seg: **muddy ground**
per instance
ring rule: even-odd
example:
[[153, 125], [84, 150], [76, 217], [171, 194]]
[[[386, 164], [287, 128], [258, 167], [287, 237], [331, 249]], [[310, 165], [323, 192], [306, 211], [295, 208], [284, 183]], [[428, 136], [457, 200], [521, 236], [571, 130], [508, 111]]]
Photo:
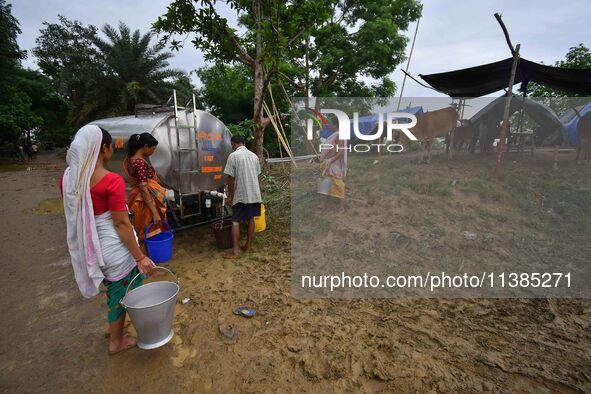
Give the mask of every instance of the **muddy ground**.
[[[110, 358], [103, 334], [106, 327], [104, 296], [84, 301], [76, 286], [66, 250], [65, 223], [60, 210], [57, 182], [63, 165], [56, 157], [42, 156], [29, 170], [1, 172], [0, 209], [2, 213], [2, 324], [0, 328], [0, 390], [7, 392], [69, 392], [129, 390], [151, 392], [495, 392], [591, 392], [591, 303], [586, 300], [558, 299], [415, 299], [297, 300], [290, 295], [290, 255], [288, 198], [285, 178], [279, 174], [264, 176], [270, 228], [256, 239], [254, 252], [235, 261], [223, 260], [208, 227], [175, 233], [173, 261], [165, 265], [177, 273], [182, 284], [174, 322], [175, 336], [172, 343], [153, 351], [134, 349]], [[463, 156], [450, 163], [437, 156], [429, 166], [410, 163], [408, 155], [380, 160], [379, 166], [409, 168], [421, 177], [402, 182], [403, 195], [426, 203], [449, 186], [449, 179], [457, 179], [459, 191], [489, 204], [488, 182], [467, 181], [476, 173], [490, 171], [492, 158]], [[575, 191], [572, 205], [557, 211], [581, 230], [580, 239], [588, 242], [574, 249], [564, 249], [568, 253], [589, 253], [589, 235], [584, 224], [571, 216], [589, 199], [591, 167], [576, 169], [572, 152], [560, 155], [560, 164]], [[513, 205], [510, 212], [490, 212], [477, 203], [459, 211], [456, 221], [466, 221], [472, 231], [483, 233], [493, 213], [499, 222], [517, 215], [515, 225], [537, 214], [534, 192], [533, 208], [526, 203]], [[532, 158], [515, 156], [507, 170], [532, 175], [539, 179], [552, 172], [552, 157], [541, 153]], [[435, 242], [439, 254], [457, 253], [457, 249], [445, 251], [446, 237], [452, 238], [456, 230], [445, 227], [433, 235], [406, 233], [413, 240]], [[217, 330], [220, 322], [233, 324], [239, 337], [235, 345], [224, 344]], [[439, 209], [424, 209], [407, 220], [438, 222]], [[516, 229], [515, 249], [527, 245], [535, 228]], [[250, 320], [231, 315], [237, 304], [255, 308], [258, 314]], [[540, 238], [547, 237], [550, 230], [540, 226]]]

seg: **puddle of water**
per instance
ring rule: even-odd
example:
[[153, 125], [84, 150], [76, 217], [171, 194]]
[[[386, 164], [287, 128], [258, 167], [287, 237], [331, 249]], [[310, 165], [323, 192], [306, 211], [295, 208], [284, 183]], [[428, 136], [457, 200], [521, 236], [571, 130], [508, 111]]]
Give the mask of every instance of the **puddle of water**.
[[[64, 267], [70, 265], [70, 258], [63, 258], [61, 259], [49, 264], [49, 267]], [[55, 248], [49, 248], [49, 249], [44, 252], [46, 252], [50, 250], [52, 250]]]
[[180, 368], [183, 367], [186, 360], [195, 356], [197, 352], [196, 353], [196, 349], [191, 349], [187, 347], [183, 346], [182, 346], [177, 349], [177, 355], [172, 357], [171, 358], [173, 364], [176, 368]]
[[39, 204], [38, 203], [35, 207], [25, 210], [34, 214], [43, 215], [62, 215], [64, 211], [63, 210], [63, 201], [59, 198], [51, 198], [42, 200]]
[[171, 360], [174, 367], [178, 368], [182, 368], [184, 365], [186, 360], [195, 356], [197, 352], [196, 349], [192, 349], [187, 346], [184, 346], [182, 338], [176, 332], [171, 342], [175, 349], [177, 354], [171, 357]]

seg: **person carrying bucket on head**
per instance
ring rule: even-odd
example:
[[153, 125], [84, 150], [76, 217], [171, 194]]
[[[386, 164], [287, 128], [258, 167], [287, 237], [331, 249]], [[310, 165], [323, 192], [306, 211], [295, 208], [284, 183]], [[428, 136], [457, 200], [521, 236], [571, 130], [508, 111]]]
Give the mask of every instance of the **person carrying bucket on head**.
[[[137, 241], [137, 237], [129, 220], [125, 197], [125, 183], [122, 177], [105, 169], [104, 165], [113, 155], [112, 137], [108, 132], [93, 125], [86, 125], [77, 132], [69, 148], [66, 159], [68, 165], [61, 179], [60, 186], [62, 192], [67, 228], [67, 242], [77, 284], [83, 296], [89, 298], [98, 295], [101, 282], [107, 287], [107, 297], [109, 329], [109, 342], [108, 351], [111, 355], [135, 346], [137, 341], [132, 336], [123, 336], [126, 311], [120, 303], [131, 280], [140, 273], [150, 273], [155, 266], [151, 259], [143, 254]], [[134, 283], [134, 287], [141, 285], [141, 279]]]
[[128, 178], [132, 187], [128, 197], [128, 203], [133, 225], [138, 235], [143, 252], [146, 253], [144, 241], [144, 228], [154, 222], [153, 230], [145, 236], [148, 238], [161, 232], [161, 223], [166, 220], [166, 203], [165, 199], [166, 189], [160, 185], [155, 170], [147, 160], [155, 151], [159, 141], [148, 132], [140, 134], [133, 134], [128, 141], [126, 156], [123, 165], [124, 171]]
[[229, 155], [224, 172], [228, 177], [228, 204], [232, 205], [232, 232], [233, 250], [223, 256], [226, 258], [237, 258], [239, 255], [240, 222], [248, 222], [246, 243], [242, 248], [243, 252], [247, 252], [251, 249], [254, 230], [254, 217], [261, 215], [261, 205], [262, 201], [258, 179], [258, 176], [261, 171], [258, 157], [244, 146], [244, 138], [238, 135], [234, 135], [231, 139], [232, 148], [234, 152]]

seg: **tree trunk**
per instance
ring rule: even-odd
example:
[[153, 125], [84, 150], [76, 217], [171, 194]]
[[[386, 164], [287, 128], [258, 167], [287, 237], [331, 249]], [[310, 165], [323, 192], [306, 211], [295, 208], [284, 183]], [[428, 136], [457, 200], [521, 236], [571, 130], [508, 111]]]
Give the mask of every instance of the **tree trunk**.
[[262, 108], [264, 96], [264, 84], [265, 80], [264, 69], [264, 64], [262, 60], [262, 54], [261, 13], [259, 0], [253, 0], [253, 7], [252, 12], [256, 22], [256, 28], [255, 57], [253, 66], [254, 74], [254, 97], [253, 122], [255, 125], [255, 134], [253, 144], [254, 153], [258, 156], [261, 163], [263, 159], [263, 148], [264, 130], [266, 125], [263, 116]]
[[263, 154], [263, 148], [264, 132], [265, 126], [257, 124], [255, 126], [255, 132], [254, 130], [255, 135], [252, 148], [253, 148], [253, 152], [259, 157], [259, 161], [262, 163], [264, 159]]
[[263, 149], [264, 130], [266, 123], [263, 114], [262, 107], [264, 96], [264, 81], [263, 66], [261, 62], [257, 60], [254, 66], [254, 95], [253, 122], [255, 125], [255, 132], [253, 148], [255, 153], [261, 161], [263, 157]]

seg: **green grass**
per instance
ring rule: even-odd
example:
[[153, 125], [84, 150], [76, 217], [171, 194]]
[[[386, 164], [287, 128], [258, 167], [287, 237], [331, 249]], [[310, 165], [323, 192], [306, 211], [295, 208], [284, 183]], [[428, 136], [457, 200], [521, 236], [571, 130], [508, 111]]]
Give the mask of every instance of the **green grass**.
[[0, 172], [10, 172], [25, 171], [29, 166], [28, 164], [24, 163], [14, 163], [10, 164], [0, 164]]
[[[591, 233], [591, 183], [574, 169], [572, 173], [550, 172], [532, 165], [507, 169], [499, 181], [494, 178], [489, 163], [475, 161], [468, 166], [420, 166], [404, 160], [375, 157], [368, 160], [351, 159], [349, 175], [345, 181], [347, 186], [347, 216], [335, 216], [334, 220], [312, 220], [318, 213], [319, 197], [315, 191], [315, 181], [319, 174], [318, 165], [304, 164], [293, 170], [294, 179], [290, 179], [288, 171], [282, 171], [280, 166], [274, 166], [261, 177], [264, 201], [268, 206], [268, 221], [273, 231], [260, 237], [269, 245], [289, 245], [291, 233], [291, 213], [298, 221], [296, 228], [300, 242], [307, 233], [327, 234], [333, 231], [356, 232], [355, 240], [347, 238], [343, 244], [337, 246], [346, 250], [348, 258], [362, 260], [369, 257], [364, 237], [352, 223], [350, 217], [367, 222], [367, 206], [374, 207], [372, 214], [381, 210], [384, 215], [375, 218], [382, 225], [390, 227], [392, 231], [378, 235], [383, 242], [395, 245], [400, 254], [397, 258], [413, 261], [419, 259], [439, 261], [448, 260], [455, 265], [458, 256], [465, 259], [498, 264], [513, 259], [520, 264], [537, 264], [541, 256], [555, 262], [579, 261], [586, 258], [588, 248], [580, 243]], [[477, 241], [465, 241], [462, 235], [463, 230], [475, 231], [479, 235]], [[309, 242], [323, 242], [317, 237], [310, 237]], [[387, 223], [388, 214], [395, 218], [393, 223]], [[402, 234], [401, 238], [394, 238], [393, 232]], [[371, 234], [371, 224], [365, 229]], [[305, 228], [298, 229], [299, 221]]]
[[263, 201], [266, 209], [266, 217], [267, 227], [273, 231], [264, 231], [257, 237], [265, 248], [272, 247], [282, 246], [287, 248], [290, 238], [291, 201], [290, 200], [290, 181], [289, 172], [282, 169], [280, 165], [267, 169], [260, 178], [260, 184]]
[[446, 180], [438, 178], [433, 178], [425, 179], [416, 174], [406, 174], [400, 173], [392, 182], [393, 186], [396, 186], [400, 190], [405, 190], [413, 192], [420, 195], [436, 197], [434, 196], [448, 197], [452, 195], [451, 185]]

